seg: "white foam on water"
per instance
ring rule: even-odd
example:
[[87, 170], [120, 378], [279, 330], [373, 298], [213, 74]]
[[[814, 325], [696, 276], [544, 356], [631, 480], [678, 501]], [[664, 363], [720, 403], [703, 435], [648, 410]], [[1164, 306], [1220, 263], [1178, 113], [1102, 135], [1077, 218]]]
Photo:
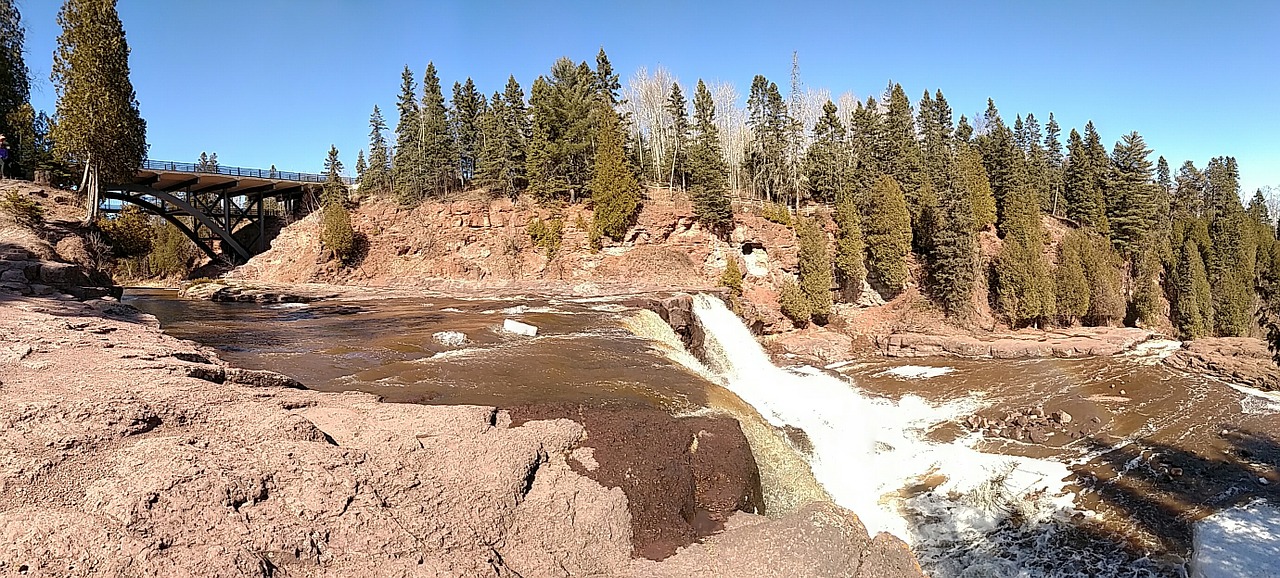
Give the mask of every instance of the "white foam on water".
[[1236, 384], [1227, 383], [1229, 386], [1243, 394], [1239, 401], [1244, 414], [1265, 414], [1280, 413], [1280, 392], [1274, 391], [1265, 391]]
[[1193, 550], [1191, 578], [1224, 578], [1229, 577], [1280, 578], [1280, 510], [1264, 501], [1257, 501], [1252, 503], [1219, 512], [1197, 522], [1194, 529]]
[[621, 313], [630, 309], [626, 306], [614, 303], [605, 303], [603, 304], [593, 305], [588, 308], [593, 311], [613, 313]]
[[[924, 439], [931, 427], [971, 413], [983, 404], [973, 397], [934, 406], [920, 397], [907, 395], [897, 401], [865, 395], [850, 382], [824, 374], [800, 375], [775, 367], [743, 323], [716, 297], [697, 295], [693, 311], [705, 330], [704, 359], [730, 390], [752, 406], [773, 425], [797, 427], [806, 433], [813, 447], [810, 464], [814, 474], [837, 503], [854, 511], [870, 532], [888, 531], [914, 545], [939, 540], [944, 531], [954, 534], [979, 533], [997, 526], [1012, 513], [980, 503], [967, 504], [951, 497], [991, 489], [993, 477], [999, 477], [999, 491], [1008, 496], [1039, 496], [1035, 510], [1022, 515], [1045, 516], [1070, 507], [1074, 496], [1066, 491], [1064, 479], [1071, 473], [1064, 464], [1052, 461], [988, 454], [974, 449], [980, 437], [976, 433], [945, 444]], [[945, 478], [936, 489], [908, 498], [902, 495], [903, 488], [936, 476]], [[937, 527], [910, 524], [908, 516], [939, 517], [943, 523]]]
[[263, 308], [275, 310], [292, 310], [309, 308], [310, 306], [305, 303], [295, 303], [292, 302], [288, 303], [282, 303], [267, 305]]
[[953, 372], [955, 368], [947, 367], [938, 367], [911, 365], [905, 365], [887, 369], [874, 375], [877, 377], [890, 376], [907, 380], [934, 378]]
[[1126, 352], [1121, 356], [1132, 358], [1145, 365], [1153, 365], [1162, 361], [1177, 351], [1183, 346], [1181, 341], [1161, 339], [1150, 339], [1134, 346], [1132, 350]]
[[443, 312], [458, 313], [463, 313], [463, 311], [457, 308], [451, 307], [445, 307], [447, 308], [443, 308], [439, 311]]

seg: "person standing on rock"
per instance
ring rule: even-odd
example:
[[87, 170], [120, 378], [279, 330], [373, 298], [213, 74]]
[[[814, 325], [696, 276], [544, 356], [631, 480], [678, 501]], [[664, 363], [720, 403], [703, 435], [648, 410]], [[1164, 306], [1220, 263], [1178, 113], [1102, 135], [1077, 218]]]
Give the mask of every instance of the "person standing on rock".
[[7, 164], [9, 156], [9, 146], [5, 136], [0, 133], [0, 178], [7, 178]]

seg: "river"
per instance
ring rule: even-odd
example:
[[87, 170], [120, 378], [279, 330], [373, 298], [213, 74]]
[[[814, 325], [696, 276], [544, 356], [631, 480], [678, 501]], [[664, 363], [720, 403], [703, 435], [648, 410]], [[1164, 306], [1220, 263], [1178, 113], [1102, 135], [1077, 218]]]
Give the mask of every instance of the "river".
[[[1280, 576], [1280, 489], [1280, 399], [1172, 370], [1159, 363], [1161, 347], [1117, 358], [1004, 361], [941, 358], [909, 361], [872, 358], [819, 368], [778, 364], [763, 353], [743, 324], [715, 299], [698, 295], [694, 311], [708, 338], [700, 360], [685, 351], [655, 315], [611, 301], [530, 296], [498, 299], [410, 298], [271, 305], [188, 301], [164, 290], [129, 290], [124, 300], [156, 316], [167, 333], [214, 347], [231, 364], [283, 372], [320, 391], [367, 391], [396, 402], [510, 406], [551, 401], [646, 404], [676, 414], [710, 410], [732, 413], [743, 423], [761, 468], [767, 505], [797, 494], [795, 487], [814, 479], [819, 487], [797, 492], [809, 496], [823, 493], [857, 513], [871, 531], [889, 531], [909, 541], [932, 576]], [[1000, 420], [1037, 411], [1068, 412], [1072, 422], [1057, 435], [1035, 441], [985, 435], [962, 425], [972, 417]], [[539, 327], [538, 337], [527, 338], [500, 331], [508, 317]], [[813, 475], [780, 472], [806, 462]], [[465, 334], [466, 344], [451, 343], [447, 331]]]

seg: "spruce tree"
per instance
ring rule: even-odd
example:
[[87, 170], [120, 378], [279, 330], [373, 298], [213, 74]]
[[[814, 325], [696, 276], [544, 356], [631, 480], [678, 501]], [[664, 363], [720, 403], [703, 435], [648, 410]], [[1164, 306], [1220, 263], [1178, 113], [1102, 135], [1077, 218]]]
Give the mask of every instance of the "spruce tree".
[[621, 86], [618, 75], [614, 70], [602, 46], [596, 56], [596, 66], [594, 80], [596, 92], [605, 98], [611, 109], [615, 108], [620, 104], [619, 93]]
[[[13, 176], [15, 164], [27, 167], [26, 173], [30, 173], [31, 159], [26, 158], [34, 147], [30, 133], [35, 121], [34, 110], [29, 108], [30, 92], [30, 75], [23, 56], [25, 34], [20, 15], [14, 0], [0, 0], [0, 134], [8, 135], [13, 146], [8, 163], [8, 174]], [[27, 133], [27, 137], [23, 139], [23, 133]], [[24, 106], [28, 112], [24, 115]]]
[[633, 223], [640, 209], [641, 197], [641, 187], [626, 162], [623, 146], [624, 140], [618, 115], [604, 104], [599, 104], [602, 111], [596, 138], [597, 148], [593, 178], [590, 182], [593, 206], [592, 238], [598, 244], [601, 235], [620, 241]]
[[1045, 162], [1048, 172], [1050, 199], [1049, 213], [1056, 216], [1065, 215], [1063, 194], [1064, 185], [1063, 178], [1064, 160], [1061, 139], [1061, 129], [1051, 111], [1045, 128], [1044, 147], [1043, 146]]
[[847, 185], [848, 174], [847, 149], [845, 128], [837, 116], [837, 106], [829, 100], [823, 106], [823, 114], [814, 126], [814, 140], [806, 153], [804, 166], [810, 198], [821, 203], [833, 203], [837, 196]]
[[419, 139], [425, 186], [429, 193], [437, 195], [442, 194], [452, 189], [457, 182], [456, 178], [454, 144], [449, 128], [447, 111], [438, 75], [433, 63], [429, 63], [422, 80], [423, 94], [419, 111], [420, 118]]
[[678, 83], [672, 83], [671, 89], [664, 108], [670, 120], [669, 130], [673, 147], [666, 165], [670, 167], [668, 178], [668, 188], [673, 191], [678, 184], [682, 189], [687, 182], [688, 172], [688, 148], [689, 122], [687, 112], [687, 103]]
[[1212, 328], [1213, 299], [1203, 262], [1200, 256], [1200, 249], [1192, 238], [1186, 238], [1178, 252], [1178, 265], [1174, 271], [1171, 309], [1173, 325], [1178, 329], [1178, 339], [1189, 340], [1208, 336]]
[[788, 194], [786, 156], [788, 136], [793, 121], [790, 116], [776, 84], [768, 81], [764, 76], [757, 75], [753, 81], [748, 100], [748, 125], [753, 132], [746, 158], [747, 169], [754, 190], [767, 201], [786, 201]]
[[[1050, 273], [1042, 255], [1044, 236], [1040, 221], [1040, 203], [1032, 189], [1025, 184], [1026, 174], [1025, 163], [1016, 149], [1012, 131], [997, 122], [994, 132], [984, 136], [985, 141], [984, 159], [991, 159], [987, 166], [998, 169], [1003, 195], [997, 194], [1001, 204], [1000, 228], [1004, 236], [1003, 246], [995, 261], [994, 280], [995, 302], [1013, 325], [1040, 324], [1052, 319], [1056, 313], [1057, 298]], [[1007, 168], [1002, 165], [1006, 159], [1011, 159]], [[997, 179], [993, 176], [993, 189]]]
[[876, 158], [877, 141], [879, 137], [881, 120], [874, 99], [869, 98], [866, 105], [859, 103], [852, 116], [849, 144], [852, 157], [849, 179], [853, 189], [860, 196], [865, 195], [875, 184], [882, 172]]
[[821, 324], [825, 324], [827, 316], [831, 313], [832, 303], [831, 287], [833, 283], [831, 259], [827, 247], [827, 235], [820, 223], [815, 220], [801, 217], [796, 226], [798, 241], [798, 279], [800, 287], [809, 305], [809, 312], [814, 319]]
[[52, 136], [58, 150], [63, 156], [88, 167], [97, 180], [107, 183], [129, 183], [147, 154], [146, 124], [140, 115], [134, 90], [129, 77], [129, 49], [114, 0], [66, 0], [56, 19], [63, 30], [57, 42], [51, 74], [57, 95], [57, 121], [53, 126]]
[[554, 131], [557, 123], [554, 114], [550, 84], [541, 76], [533, 84], [530, 97], [530, 104], [532, 112], [531, 135], [526, 151], [526, 165], [525, 170], [528, 180], [530, 192], [542, 203], [548, 203], [569, 190], [569, 184], [561, 173], [557, 157], [553, 148]]
[[1203, 175], [1195, 166], [1193, 162], [1188, 160], [1180, 168], [1174, 185], [1173, 202], [1173, 214], [1185, 217], [1200, 217], [1203, 213], [1204, 183]]
[[982, 155], [978, 148], [972, 144], [964, 141], [957, 141], [957, 164], [958, 176], [964, 189], [969, 191], [973, 214], [975, 231], [984, 231], [996, 223], [996, 203], [986, 171], [982, 163]]
[[715, 107], [710, 92], [700, 79], [695, 92], [694, 137], [689, 149], [689, 169], [692, 199], [695, 214], [703, 224], [713, 231], [723, 232], [733, 228], [733, 212], [728, 193], [728, 169], [724, 161], [715, 120]]
[[1013, 133], [1002, 121], [993, 101], [989, 99], [984, 119], [986, 132], [977, 139], [992, 191], [996, 201], [997, 217], [997, 228], [1002, 236], [1008, 235], [1010, 217], [1009, 208], [1015, 204], [1010, 198], [1016, 193], [1021, 194], [1020, 187], [1026, 187], [1026, 173], [1024, 157], [1016, 145]]
[[425, 185], [419, 134], [421, 127], [421, 117], [416, 95], [416, 87], [412, 72], [406, 65], [402, 73], [401, 91], [397, 102], [398, 120], [395, 130], [396, 136], [396, 145], [392, 162], [392, 176], [396, 199], [402, 206], [411, 207], [420, 204], [425, 194]]
[[924, 205], [921, 201], [921, 193], [925, 179], [919, 144], [916, 139], [916, 128], [910, 102], [901, 86], [895, 83], [888, 88], [886, 96], [886, 108], [878, 150], [878, 162], [882, 171], [895, 179], [903, 189], [907, 199], [913, 227], [919, 229], [924, 212]]
[[1237, 197], [1221, 199], [1209, 227], [1211, 255], [1207, 266], [1210, 283], [1213, 291], [1215, 333], [1219, 336], [1242, 336], [1247, 334], [1253, 320], [1256, 255], [1256, 242], [1250, 220]]
[[1089, 311], [1085, 319], [1088, 324], [1102, 326], [1113, 325], [1123, 320], [1126, 313], [1126, 301], [1121, 286], [1122, 282], [1121, 261], [1110, 241], [1097, 232], [1085, 228], [1082, 247], [1082, 259], [1089, 284]]
[[1094, 161], [1084, 140], [1074, 128], [1069, 135], [1067, 149], [1068, 153], [1064, 168], [1064, 195], [1066, 203], [1066, 215], [1081, 225], [1089, 226], [1105, 234], [1109, 229], [1102, 193], [1098, 186], [1098, 180], [1094, 177], [1103, 168], [1094, 166]]
[[339, 153], [336, 146], [332, 145], [324, 162], [324, 168], [326, 176], [326, 181], [321, 192], [321, 202], [323, 206], [341, 205], [345, 206], [349, 200], [349, 191], [341, 176], [343, 165], [339, 158]]
[[375, 105], [369, 121], [370, 129], [368, 165], [361, 181], [361, 189], [371, 194], [387, 193], [390, 189], [390, 162], [387, 143], [384, 133], [388, 128], [378, 107]]
[[[933, 233], [928, 260], [931, 291], [945, 312], [952, 315], [966, 314], [970, 308], [975, 275], [976, 255], [976, 239], [972, 198], [959, 175], [955, 174], [942, 185], [938, 193], [937, 227]], [[956, 170], [948, 165], [947, 171]]]
[[1146, 146], [1143, 138], [1136, 131], [1126, 135], [1115, 145], [1106, 177], [1105, 197], [1112, 240], [1123, 257], [1132, 257], [1147, 241], [1147, 237], [1153, 234], [1152, 224], [1156, 216], [1156, 186], [1153, 182], [1152, 163], [1148, 158], [1151, 152]]
[[366, 163], [363, 148], [358, 151], [357, 161], [355, 168], [357, 176], [356, 177], [356, 183], [363, 186], [364, 178], [367, 171], [367, 165]]
[[[575, 201], [588, 181], [592, 166], [593, 133], [600, 131], [600, 125], [609, 121], [600, 109], [594, 108], [599, 101], [595, 87], [595, 74], [583, 63], [575, 65], [568, 58], [561, 58], [553, 65], [549, 77], [540, 77], [535, 81], [530, 97], [532, 116], [531, 139], [527, 148], [526, 169], [530, 190], [544, 203], [566, 196], [570, 202]], [[595, 150], [599, 149], [599, 142], [594, 142]]]
[[1156, 183], [1168, 194], [1172, 194], [1172, 177], [1168, 163], [1164, 156], [1160, 155], [1156, 164]]
[[480, 94], [471, 78], [467, 78], [464, 84], [455, 83], [453, 89], [452, 106], [449, 110], [449, 121], [452, 139], [455, 145], [458, 181], [465, 186], [473, 181], [476, 175], [478, 158], [481, 146], [481, 117], [487, 105], [485, 98]]
[[834, 218], [837, 226], [835, 256], [833, 262], [836, 282], [840, 289], [843, 301], [853, 301], [861, 294], [867, 271], [865, 263], [866, 247], [863, 238], [860, 213], [853, 195], [847, 192], [838, 197], [835, 209]]
[[526, 151], [529, 142], [530, 122], [525, 104], [523, 91], [512, 75], [502, 94], [495, 93], [485, 114], [483, 131], [485, 135], [480, 167], [480, 184], [485, 187], [494, 195], [513, 196], [526, 187]]
[[887, 295], [897, 294], [904, 288], [907, 278], [906, 259], [911, 247], [911, 221], [903, 189], [892, 176], [882, 175], [867, 193], [864, 224], [867, 252], [866, 266], [869, 278], [879, 291]]

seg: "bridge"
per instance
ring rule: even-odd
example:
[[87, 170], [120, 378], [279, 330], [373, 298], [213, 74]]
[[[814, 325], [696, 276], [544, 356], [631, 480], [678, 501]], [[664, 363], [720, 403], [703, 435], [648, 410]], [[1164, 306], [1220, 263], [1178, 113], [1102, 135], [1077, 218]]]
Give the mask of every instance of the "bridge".
[[[133, 204], [170, 222], [211, 258], [218, 259], [216, 248], [220, 242], [225, 252], [241, 262], [266, 249], [266, 218], [282, 209], [286, 214], [295, 214], [304, 199], [311, 198], [327, 179], [327, 175], [223, 166], [213, 166], [166, 161], [146, 160], [129, 183], [100, 186], [98, 211], [118, 212], [124, 203]], [[277, 200], [277, 208], [267, 209], [267, 199]], [[350, 185], [354, 180], [343, 177], [344, 184]]]

